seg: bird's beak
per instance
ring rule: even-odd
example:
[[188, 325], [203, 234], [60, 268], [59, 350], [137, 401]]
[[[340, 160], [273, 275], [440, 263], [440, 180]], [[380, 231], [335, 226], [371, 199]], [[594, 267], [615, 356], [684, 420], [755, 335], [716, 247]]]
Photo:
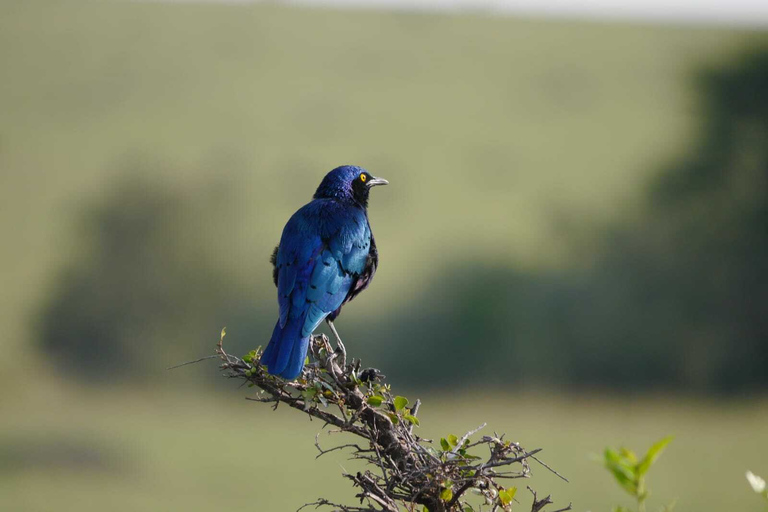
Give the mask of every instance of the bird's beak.
[[371, 179], [366, 183], [368, 188], [370, 188], [379, 185], [388, 185], [389, 183], [386, 179], [382, 178], [375, 177]]

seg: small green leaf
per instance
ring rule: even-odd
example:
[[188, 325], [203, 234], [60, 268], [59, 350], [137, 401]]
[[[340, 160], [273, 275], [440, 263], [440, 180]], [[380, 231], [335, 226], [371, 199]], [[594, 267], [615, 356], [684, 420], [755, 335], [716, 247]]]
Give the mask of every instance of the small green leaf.
[[306, 356], [305, 359], [304, 364], [305, 366], [310, 364], [310, 360], [309, 356]]
[[408, 404], [409, 403], [407, 398], [400, 396], [396, 396], [394, 400], [394, 404], [396, 411], [400, 411], [404, 409]]
[[383, 401], [383, 398], [379, 396], [372, 396], [367, 399], [367, 403], [372, 406], [377, 407], [381, 405]]
[[452, 434], [450, 435], [449, 435], [447, 439], [451, 446], [454, 447], [458, 445], [458, 437]]
[[510, 493], [509, 490], [501, 489], [498, 494], [501, 504], [505, 507], [511, 503], [514, 495], [514, 493]]
[[444, 451], [448, 451], [450, 450], [450, 446], [448, 442], [445, 438], [441, 438], [440, 441], [441, 446]]
[[605, 466], [614, 476], [620, 486], [633, 496], [637, 496], [638, 489], [634, 466], [630, 466], [626, 460], [614, 450], [607, 448], [604, 453], [605, 461]]
[[621, 456], [625, 458], [628, 462], [632, 464], [636, 464], [637, 463], [637, 459], [636, 455], [633, 451], [623, 447], [620, 450], [620, 452]]
[[404, 415], [404, 418], [412, 424], [420, 427], [420, 423], [418, 418], [412, 415], [408, 414]]
[[658, 458], [672, 439], [673, 439], [673, 436], [668, 436], [660, 440], [650, 447], [643, 459], [637, 466], [637, 474], [641, 476], [647, 472], [651, 466]]
[[393, 413], [388, 413], [388, 415], [391, 420], [395, 425], [399, 424], [399, 419], [397, 415]]
[[443, 501], [447, 502], [451, 501], [453, 497], [453, 493], [451, 488], [446, 488], [441, 491], [440, 496], [440, 497]]
[[223, 327], [220, 334], [221, 338], [222, 342], [226, 334], [226, 327]]

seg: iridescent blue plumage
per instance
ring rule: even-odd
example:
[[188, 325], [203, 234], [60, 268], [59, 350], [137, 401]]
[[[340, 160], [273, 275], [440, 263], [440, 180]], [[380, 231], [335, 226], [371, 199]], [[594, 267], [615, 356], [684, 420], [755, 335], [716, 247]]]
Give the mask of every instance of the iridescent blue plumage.
[[368, 192], [372, 186], [386, 184], [386, 180], [375, 178], [362, 168], [354, 166], [341, 166], [328, 173], [318, 188], [313, 200], [295, 213], [284, 228], [280, 242], [273, 255], [274, 278], [278, 291], [279, 316], [270, 341], [262, 357], [262, 363], [266, 364], [270, 373], [292, 380], [300, 375], [306, 355], [311, 334], [324, 319], [332, 321], [338, 316], [343, 305], [367, 287], [376, 271], [378, 256], [367, 215]]

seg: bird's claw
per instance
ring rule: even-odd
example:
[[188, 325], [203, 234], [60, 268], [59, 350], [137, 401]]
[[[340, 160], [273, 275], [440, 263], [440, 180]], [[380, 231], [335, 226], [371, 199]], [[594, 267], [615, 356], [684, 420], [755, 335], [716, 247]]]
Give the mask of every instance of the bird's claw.
[[332, 321], [327, 320], [327, 324], [328, 324], [336, 340], [337, 344], [337, 348], [335, 352], [338, 356], [339, 362], [339, 366], [343, 369], [346, 365], [346, 349]]
[[344, 368], [346, 365], [346, 350], [343, 344], [340, 339], [337, 339], [338, 343], [338, 348], [334, 351], [334, 355], [338, 358], [338, 363], [341, 368]]

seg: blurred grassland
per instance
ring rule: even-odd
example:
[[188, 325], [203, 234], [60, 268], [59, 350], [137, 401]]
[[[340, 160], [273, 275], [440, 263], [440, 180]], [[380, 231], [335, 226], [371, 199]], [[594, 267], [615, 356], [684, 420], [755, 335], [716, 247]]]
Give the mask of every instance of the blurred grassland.
[[[685, 152], [698, 120], [691, 80], [696, 69], [721, 66], [745, 48], [768, 42], [766, 33], [726, 29], [538, 21], [507, 18], [300, 9], [273, 5], [171, 5], [155, 3], [5, 1], [0, 4], [0, 315], [0, 385], [6, 390], [0, 398], [0, 510], [64, 512], [98, 507], [113, 510], [292, 510], [322, 494], [345, 500], [350, 494], [335, 457], [315, 461], [312, 444], [320, 423], [299, 423], [288, 413], [241, 402], [239, 392], [214, 396], [157, 382], [152, 391], [92, 386], [86, 389], [46, 374], [56, 363], [32, 351], [33, 316], [62, 265], [85, 249], [79, 234], [82, 205], [109, 203], [119, 178], [141, 174], [151, 184], [195, 196], [199, 210], [183, 239], [200, 239], [245, 290], [254, 290], [254, 316], [274, 314], [268, 259], [287, 217], [309, 198], [323, 173], [339, 163], [359, 163], [393, 182], [372, 199], [371, 216], [382, 257], [381, 269], [363, 304], [350, 304], [345, 318], [365, 318], [368, 306], [390, 312], [457, 260], [522, 269], [587, 265], [596, 237], [579, 229], [633, 214], [655, 169]], [[667, 433], [678, 436], [651, 475], [652, 507], [677, 497], [679, 510], [761, 510], [743, 478], [746, 468], [767, 475], [768, 408], [764, 402], [708, 403], [538, 396], [510, 388], [509, 395], [488, 397], [457, 415], [445, 396], [429, 397], [421, 415], [425, 435], [461, 434], [481, 421], [530, 447], [544, 447], [544, 459], [573, 480], [566, 486], [539, 467], [533, 485], [580, 510], [607, 511], [612, 503], [628, 503], [606, 473], [587, 454], [622, 443], [640, 450]], [[159, 362], [158, 369], [177, 361], [176, 354]], [[210, 326], [213, 341], [222, 325]], [[214, 374], [213, 365], [195, 371]]]
[[[334, 453], [315, 461], [314, 435], [321, 430], [321, 423], [305, 421], [296, 412], [281, 408], [273, 414], [266, 405], [243, 402], [241, 391], [219, 396], [180, 394], [176, 391], [107, 392], [72, 390], [65, 386], [47, 396], [44, 407], [29, 408], [27, 401], [7, 400], [0, 428], [0, 478], [0, 509], [21, 512], [70, 512], [106, 508], [112, 511], [207, 510], [293, 510], [321, 495], [350, 503], [351, 489], [341, 477], [342, 468], [352, 472], [359, 466]], [[678, 498], [677, 511], [761, 511], [762, 504], [744, 480], [745, 463], [754, 471], [766, 473], [768, 405], [764, 402], [682, 404], [649, 397], [629, 402], [597, 397], [562, 399], [541, 395], [520, 396], [511, 390], [509, 394], [491, 396], [478, 400], [476, 396], [460, 395], [453, 403], [440, 396], [427, 397], [421, 414], [423, 435], [436, 438], [473, 429], [479, 421], [488, 421], [488, 430], [502, 432], [527, 447], [543, 447], [542, 459], [571, 479], [568, 485], [536, 465], [533, 480], [514, 482], [553, 494], [557, 504], [573, 500], [575, 510], [609, 511], [612, 504], [631, 504], [604, 469], [590, 458], [606, 445], [621, 445], [642, 450], [668, 432], [677, 436], [650, 475], [649, 511]], [[342, 444], [345, 437], [320, 435], [324, 447]], [[522, 503], [528, 503], [528, 494], [523, 492]], [[462, 415], [453, 413], [460, 403]]]
[[213, 180], [235, 185], [236, 192], [210, 198], [201, 206], [211, 212], [228, 211], [227, 223], [201, 222], [196, 232], [249, 289], [266, 286], [270, 277], [264, 264], [286, 218], [311, 195], [320, 175], [339, 163], [360, 163], [394, 184], [375, 196], [371, 214], [385, 266], [368, 298], [383, 311], [391, 310], [406, 289], [428, 282], [447, 260], [478, 260], [521, 267], [579, 265], [590, 256], [590, 233], [574, 229], [584, 218], [594, 222], [631, 215], [650, 172], [683, 149], [696, 121], [689, 80], [694, 69], [723, 64], [733, 53], [767, 39], [763, 33], [731, 30], [555, 22], [488, 17], [301, 9], [271, 5], [181, 5], [149, 3], [8, 1], [0, 4], [0, 198], [0, 227], [6, 239], [0, 248], [0, 322], [4, 345], [28, 343], [30, 314], [41, 299], [52, 291], [50, 282], [60, 265], [83, 248], [75, 234], [80, 205], [99, 201], [119, 174], [143, 172], [154, 182], [179, 189], [203, 186]]

